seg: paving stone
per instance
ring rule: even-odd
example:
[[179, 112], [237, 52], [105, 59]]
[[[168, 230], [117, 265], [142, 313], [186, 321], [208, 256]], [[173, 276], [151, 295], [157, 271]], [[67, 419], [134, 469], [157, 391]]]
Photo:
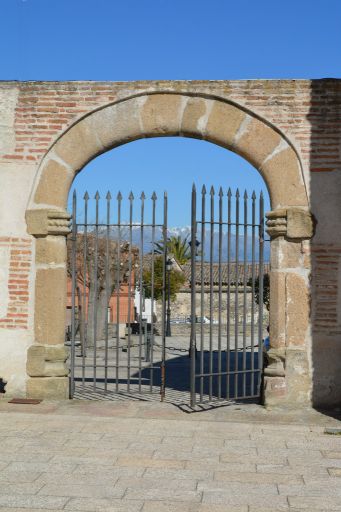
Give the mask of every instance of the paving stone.
[[139, 512], [142, 510], [143, 502], [139, 501], [132, 501], [113, 499], [96, 499], [72, 498], [67, 504], [64, 510], [72, 510], [88, 512]]
[[185, 464], [186, 469], [198, 470], [202, 469], [206, 469], [220, 471], [226, 471], [239, 473], [246, 472], [251, 472], [256, 471], [256, 464], [246, 462], [236, 463], [220, 462], [210, 461], [207, 459], [202, 460], [194, 461], [187, 461]]
[[37, 480], [41, 473], [40, 472], [22, 471], [4, 471], [0, 472], [0, 484], [5, 483], [3, 482], [22, 483], [26, 483], [33, 482]]
[[288, 499], [290, 508], [296, 508], [300, 510], [308, 510], [331, 511], [341, 511], [341, 502], [339, 497], [332, 497], [328, 496], [328, 490], [326, 490], [325, 496], [321, 497], [297, 496], [289, 496]]
[[179, 490], [171, 489], [132, 489], [128, 488], [125, 494], [125, 499], [139, 500], [166, 500], [174, 502], [178, 501], [191, 502], [191, 503], [200, 502], [202, 497], [202, 493], [200, 492], [187, 490], [177, 489]]
[[13, 471], [17, 472], [21, 471], [44, 472], [50, 471], [55, 472], [71, 473], [76, 467], [76, 464], [59, 463], [55, 463], [31, 462], [11, 462], [6, 469], [6, 471]]
[[144, 473], [142, 477], [157, 479], [164, 479], [166, 480], [173, 479], [182, 480], [180, 479], [209, 480], [213, 480], [213, 471], [181, 469], [161, 469], [147, 468]]
[[[243, 473], [242, 476], [238, 473], [234, 473], [222, 471], [218, 471], [214, 473], [214, 480], [226, 482], [239, 482], [242, 480], [243, 483], [278, 484], [303, 484], [303, 477], [298, 475], [292, 474], [265, 473]], [[201, 486], [199, 482], [198, 487]]]
[[203, 491], [203, 503], [207, 503], [229, 505], [252, 505], [260, 507], [265, 507], [270, 505], [276, 509], [280, 506], [287, 505], [287, 501], [286, 497], [277, 495], [273, 489], [273, 486], [269, 486], [268, 490], [269, 492], [264, 492], [267, 488], [263, 488], [259, 485], [254, 487], [252, 492], [249, 485], [243, 486], [241, 484], [239, 492], [236, 487], [232, 493], [230, 489], [223, 491], [221, 490]]
[[110, 466], [106, 466], [105, 471], [103, 471], [103, 467], [100, 465], [85, 465], [79, 465], [73, 472], [76, 478], [83, 475], [90, 475], [96, 481], [100, 481], [104, 474], [113, 478], [126, 477], [139, 477], [143, 475], [145, 471], [145, 467], [134, 467]]
[[0, 494], [7, 494], [19, 495], [23, 494], [28, 495], [33, 495], [37, 493], [42, 488], [43, 484], [38, 482], [15, 483], [11, 482], [6, 482], [6, 484], [0, 485]]
[[39, 492], [39, 495], [56, 496], [83, 497], [96, 498], [96, 497], [103, 498], [107, 498], [111, 497], [116, 498], [121, 498], [126, 490], [109, 484], [107, 485], [100, 485], [93, 481], [93, 485], [86, 485], [70, 484], [66, 482], [62, 485], [51, 484], [49, 483], [44, 485]]
[[44, 509], [46, 510], [55, 509], [59, 510], [64, 508], [69, 499], [68, 497], [42, 496], [20, 495], [0, 495], [0, 511], [2, 507], [8, 507], [12, 508], [16, 507], [29, 508]]
[[122, 488], [139, 489], [168, 489], [191, 490], [197, 490], [197, 481], [194, 479], [159, 479], [144, 477], [142, 478], [120, 478], [117, 482], [117, 486]]
[[325, 496], [327, 491], [329, 497], [335, 496], [339, 496], [340, 508], [341, 506], [341, 486], [339, 481], [335, 479], [330, 478], [327, 482], [323, 480], [319, 482], [317, 481], [313, 484], [310, 483], [303, 486], [301, 485], [288, 485], [282, 484], [278, 485], [279, 494], [289, 496], [301, 496], [318, 497]]
[[228, 506], [197, 503], [195, 504], [185, 503], [187, 502], [176, 503], [165, 501], [146, 501], [142, 510], [142, 512], [248, 512], [248, 506]]
[[145, 457], [136, 458], [135, 456], [119, 456], [116, 462], [116, 466], [144, 467], [145, 468], [149, 467], [170, 468], [180, 468], [180, 469], [185, 467], [185, 461], [168, 459], [156, 459]]

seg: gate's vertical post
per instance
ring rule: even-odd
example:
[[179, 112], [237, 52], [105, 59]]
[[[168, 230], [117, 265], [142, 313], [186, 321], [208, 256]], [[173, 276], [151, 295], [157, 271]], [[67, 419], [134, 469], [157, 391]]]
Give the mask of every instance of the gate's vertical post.
[[167, 250], [167, 234], [168, 212], [168, 199], [167, 192], [164, 192], [164, 200], [163, 223], [163, 276], [162, 299], [162, 345], [161, 368], [161, 385], [160, 389], [161, 401], [164, 401], [165, 395], [165, 377], [166, 379], [165, 371], [166, 349], [166, 287], [166, 272]]
[[128, 330], [128, 335], [127, 358], [127, 391], [130, 392], [131, 368], [131, 309], [132, 295], [131, 291], [132, 287], [132, 278], [133, 276], [135, 286], [136, 281], [135, 268], [134, 270], [134, 274], [132, 277], [132, 239], [133, 217], [133, 204], [134, 196], [132, 191], [131, 191], [128, 198], [129, 200], [129, 244], [128, 267]]
[[[72, 212], [72, 259], [71, 263], [72, 269], [72, 301], [71, 324], [71, 355], [70, 353], [71, 361], [70, 381], [69, 388], [69, 397], [73, 398], [75, 386], [75, 346], [76, 324], [75, 311], [76, 303], [75, 299], [76, 295], [77, 278], [76, 261], [77, 228], [76, 211], [77, 205], [77, 201], [76, 192], [75, 189], [73, 193]], [[80, 306], [78, 302], [78, 310]]]
[[108, 345], [109, 331], [108, 308], [110, 303], [111, 291], [111, 278], [109, 282], [109, 256], [110, 226], [110, 207], [111, 195], [109, 190], [106, 196], [107, 205], [106, 240], [105, 268], [106, 303], [105, 326], [105, 353], [104, 362], [105, 366], [104, 371], [104, 387], [105, 391], [107, 390], [108, 380]]
[[151, 269], [151, 319], [150, 342], [150, 347], [149, 351], [150, 355], [150, 391], [153, 392], [154, 372], [153, 368], [154, 364], [154, 348], [155, 336], [154, 319], [154, 315], [155, 279], [154, 273], [155, 269], [155, 239], [156, 217], [156, 206], [157, 196], [155, 190], [151, 196], [152, 202], [152, 246]]
[[258, 365], [259, 369], [258, 386], [258, 395], [260, 392], [260, 388], [262, 380], [263, 356], [263, 295], [264, 287], [263, 289], [264, 269], [264, 201], [263, 194], [262, 191], [260, 195], [259, 210], [259, 307], [258, 311], [259, 315], [258, 322]]
[[195, 266], [196, 260], [196, 230], [197, 226], [196, 219], [196, 188], [194, 183], [192, 189], [191, 214], [191, 327], [190, 350], [190, 400], [192, 408], [196, 402], [196, 393], [195, 389], [196, 379], [196, 337], [196, 270]]
[[[205, 302], [204, 298], [205, 293], [204, 280], [204, 268], [205, 246], [205, 217], [206, 195], [206, 188], [203, 184], [202, 191], [201, 218], [201, 256], [200, 260], [201, 270], [201, 277], [200, 294], [201, 298], [200, 305], [200, 315], [202, 319], [205, 314]], [[204, 376], [203, 378], [204, 370], [204, 325], [201, 321], [200, 330], [200, 375], [201, 373], [200, 382], [200, 402], [204, 401], [203, 400], [204, 388]]]
[[234, 398], [238, 398], [238, 373], [239, 369], [238, 352], [238, 339], [239, 317], [239, 202], [240, 194], [238, 188], [235, 196], [235, 216], [236, 220], [235, 251], [235, 305], [234, 334], [235, 340], [234, 347]]
[[98, 190], [95, 195], [96, 206], [95, 223], [95, 233], [94, 256], [94, 268], [93, 272], [94, 284], [94, 299], [93, 322], [93, 342], [94, 346], [93, 353], [93, 389], [96, 390], [97, 378], [97, 335], [98, 331], [97, 326], [97, 309], [96, 304], [98, 289], [98, 246], [99, 224], [99, 202], [100, 196]]
[[119, 390], [119, 379], [120, 357], [120, 296], [120, 291], [121, 287], [120, 283], [121, 279], [120, 271], [121, 259], [121, 215], [122, 195], [120, 190], [117, 195], [117, 250], [116, 289], [116, 383], [115, 385], [117, 393]]

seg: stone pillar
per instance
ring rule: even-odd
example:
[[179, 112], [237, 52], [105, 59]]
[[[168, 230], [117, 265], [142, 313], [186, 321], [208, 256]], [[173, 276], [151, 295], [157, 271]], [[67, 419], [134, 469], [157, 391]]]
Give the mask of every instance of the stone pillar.
[[270, 308], [270, 349], [268, 353], [269, 364], [264, 370], [264, 401], [266, 405], [289, 405], [294, 406], [311, 405], [311, 379], [310, 356], [311, 345], [310, 322], [310, 244], [309, 240], [313, 235], [313, 220], [311, 214], [304, 208], [289, 207], [272, 211], [267, 214], [267, 231], [271, 238]]
[[69, 226], [70, 216], [65, 210], [49, 209], [27, 210], [26, 219], [29, 233], [36, 237], [36, 253], [35, 257], [36, 267], [34, 320], [35, 344], [29, 347], [27, 357], [27, 373], [30, 377], [27, 382], [27, 394], [28, 398], [51, 399], [67, 399], [69, 394], [69, 381], [66, 361], [68, 354], [65, 345], [66, 285], [67, 281], [66, 266], [66, 244], [65, 237], [70, 231]]

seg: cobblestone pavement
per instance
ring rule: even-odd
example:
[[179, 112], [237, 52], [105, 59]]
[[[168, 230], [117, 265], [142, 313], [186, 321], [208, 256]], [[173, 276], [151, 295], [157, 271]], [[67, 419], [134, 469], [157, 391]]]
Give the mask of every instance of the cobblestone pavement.
[[341, 422], [328, 416], [312, 411], [270, 411], [255, 405], [234, 405], [209, 409], [187, 414], [174, 405], [132, 401], [112, 402], [94, 401], [44, 402], [38, 405], [13, 405], [3, 399], [0, 403], [0, 511], [52, 511], [171, 512], [213, 512], [328, 511], [341, 510], [341, 436], [325, 434], [325, 427], [341, 427]]

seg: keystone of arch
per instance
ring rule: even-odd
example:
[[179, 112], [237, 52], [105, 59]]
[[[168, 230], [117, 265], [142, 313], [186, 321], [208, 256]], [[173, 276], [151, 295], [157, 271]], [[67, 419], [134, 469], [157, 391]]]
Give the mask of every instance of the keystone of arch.
[[65, 209], [67, 202], [68, 192], [75, 176], [88, 162], [100, 154], [123, 144], [142, 138], [166, 136], [181, 136], [201, 139], [229, 149], [248, 160], [263, 176], [269, 191], [272, 209], [295, 206], [308, 208], [307, 195], [300, 162], [296, 152], [281, 133], [251, 112], [247, 111], [236, 105], [217, 98], [197, 96], [191, 96], [187, 94], [165, 92], [136, 96], [102, 108], [89, 114], [77, 122], [64, 133], [51, 148], [41, 163], [30, 208], [38, 208]]

